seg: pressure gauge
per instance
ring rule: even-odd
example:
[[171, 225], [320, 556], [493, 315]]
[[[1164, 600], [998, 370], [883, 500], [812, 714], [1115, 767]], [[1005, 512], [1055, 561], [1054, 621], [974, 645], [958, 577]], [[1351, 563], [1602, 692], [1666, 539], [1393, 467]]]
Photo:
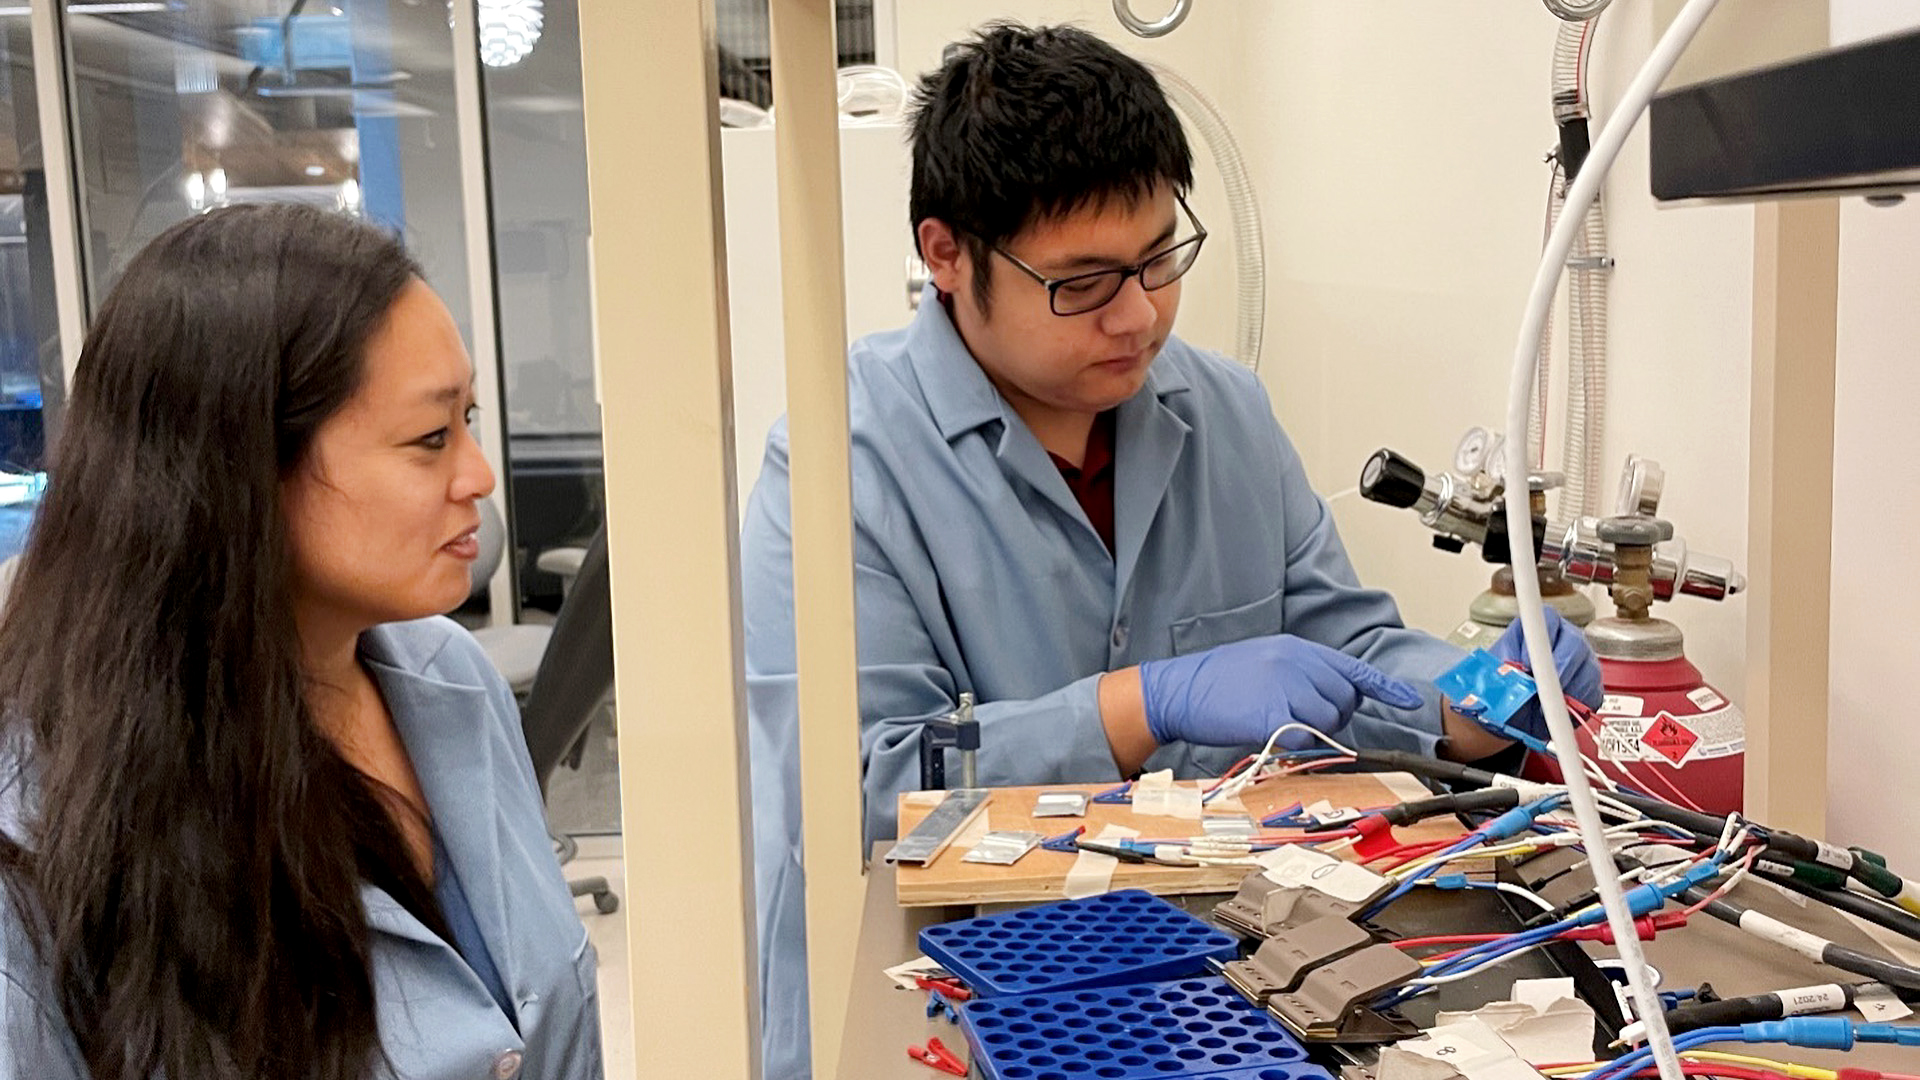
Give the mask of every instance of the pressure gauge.
[[1622, 516], [1639, 516], [1652, 517], [1657, 515], [1664, 487], [1664, 471], [1658, 463], [1638, 455], [1630, 455], [1623, 470], [1615, 513]]
[[1474, 427], [1467, 430], [1457, 448], [1454, 463], [1456, 471], [1465, 476], [1470, 477], [1483, 471], [1487, 467], [1489, 451], [1497, 439], [1484, 427]]

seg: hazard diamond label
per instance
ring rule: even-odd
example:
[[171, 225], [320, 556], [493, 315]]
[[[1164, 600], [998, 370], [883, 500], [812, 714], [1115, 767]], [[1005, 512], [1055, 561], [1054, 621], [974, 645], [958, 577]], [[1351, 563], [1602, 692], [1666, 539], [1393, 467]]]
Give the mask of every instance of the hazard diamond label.
[[1682, 763], [1688, 753], [1699, 740], [1699, 736], [1689, 728], [1680, 723], [1667, 713], [1662, 712], [1641, 736], [1642, 746], [1656, 752], [1676, 766]]

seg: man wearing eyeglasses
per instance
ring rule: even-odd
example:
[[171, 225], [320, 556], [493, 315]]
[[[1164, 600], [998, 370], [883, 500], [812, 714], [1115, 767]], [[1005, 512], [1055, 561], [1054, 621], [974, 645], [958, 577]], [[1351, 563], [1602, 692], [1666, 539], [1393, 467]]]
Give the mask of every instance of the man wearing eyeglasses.
[[[1217, 776], [1274, 734], [1290, 749], [1332, 732], [1354, 743], [1481, 758], [1507, 745], [1446, 708], [1430, 681], [1461, 658], [1459, 650], [1403, 626], [1391, 597], [1359, 585], [1331, 521], [1253, 373], [1171, 334], [1182, 285], [1208, 235], [1183, 198], [1193, 181], [1190, 153], [1178, 120], [1147, 69], [1082, 30], [991, 26], [921, 82], [913, 115], [911, 217], [933, 284], [909, 328], [862, 339], [849, 353], [862, 754], [868, 841], [894, 835], [896, 793], [916, 787], [920, 728], [972, 691], [981, 728], [978, 774], [983, 786], [1108, 782], [1164, 767], [1183, 777]], [[805, 1076], [806, 1026], [787, 444], [784, 423], [774, 428], [744, 527], [746, 629], [768, 1077]], [[1564, 635], [1568, 687], [1598, 703], [1598, 669], [1576, 631]]]

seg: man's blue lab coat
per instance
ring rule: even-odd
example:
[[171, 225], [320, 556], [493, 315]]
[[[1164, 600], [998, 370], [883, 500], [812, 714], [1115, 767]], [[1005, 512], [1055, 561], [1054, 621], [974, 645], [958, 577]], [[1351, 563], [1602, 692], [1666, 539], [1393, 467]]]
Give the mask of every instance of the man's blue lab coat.
[[[1439, 697], [1430, 680], [1460, 659], [1460, 650], [1402, 625], [1391, 596], [1359, 585], [1324, 503], [1314, 492], [1256, 377], [1239, 364], [1169, 337], [1141, 392], [1120, 406], [1116, 423], [1115, 550], [1109, 553], [1046, 452], [984, 375], [931, 291], [911, 325], [857, 341], [849, 357], [861, 743], [868, 842], [895, 835], [897, 792], [917, 787], [920, 724], [954, 709], [960, 692], [974, 692], [980, 725], [979, 783], [989, 786], [1118, 781], [1096, 704], [1096, 683], [1104, 671], [1281, 631], [1331, 645], [1414, 683], [1428, 700], [1421, 710], [1396, 710], [1368, 700], [1346, 736], [1359, 744], [1431, 752], [1441, 732]], [[744, 598], [767, 1078], [789, 1080], [807, 1075], [807, 1021], [787, 432], [784, 419], [773, 428], [743, 525]], [[1185, 777], [1216, 775], [1256, 747], [1210, 748], [1177, 743], [1160, 748], [1146, 765]]]

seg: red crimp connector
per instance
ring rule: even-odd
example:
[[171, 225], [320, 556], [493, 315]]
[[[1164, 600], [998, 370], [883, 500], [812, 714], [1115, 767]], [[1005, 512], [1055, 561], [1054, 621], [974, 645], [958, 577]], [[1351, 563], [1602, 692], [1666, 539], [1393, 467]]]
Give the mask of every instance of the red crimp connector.
[[[1683, 910], [1638, 917], [1634, 921], [1637, 938], [1642, 941], [1652, 941], [1659, 931], [1676, 929], [1687, 925], [1688, 915]], [[1592, 926], [1578, 928], [1561, 935], [1564, 940], [1594, 941], [1606, 944], [1616, 944], [1611, 924], [1603, 922]]]
[[1842, 1067], [1837, 1070], [1837, 1080], [1883, 1080], [1884, 1074], [1880, 1071], [1851, 1067]]
[[1370, 814], [1348, 823], [1357, 835], [1351, 849], [1362, 862], [1370, 861], [1400, 847], [1400, 841], [1396, 838], [1388, 821], [1382, 815]]

